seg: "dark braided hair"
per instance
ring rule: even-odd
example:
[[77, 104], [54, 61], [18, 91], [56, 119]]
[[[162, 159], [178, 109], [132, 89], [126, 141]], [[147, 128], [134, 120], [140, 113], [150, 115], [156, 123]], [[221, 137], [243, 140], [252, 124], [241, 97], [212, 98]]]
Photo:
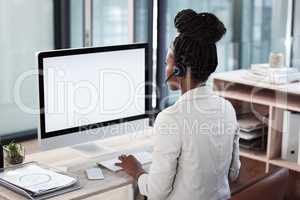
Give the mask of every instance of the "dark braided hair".
[[217, 52], [216, 43], [222, 38], [226, 31], [224, 24], [214, 15], [210, 13], [197, 13], [190, 9], [186, 9], [179, 12], [176, 16], [174, 22], [176, 28], [179, 34], [175, 39], [173, 44], [173, 48], [175, 60], [176, 65], [191, 69], [191, 73], [192, 79], [202, 82], [205, 82], [211, 74], [215, 71], [218, 64]]

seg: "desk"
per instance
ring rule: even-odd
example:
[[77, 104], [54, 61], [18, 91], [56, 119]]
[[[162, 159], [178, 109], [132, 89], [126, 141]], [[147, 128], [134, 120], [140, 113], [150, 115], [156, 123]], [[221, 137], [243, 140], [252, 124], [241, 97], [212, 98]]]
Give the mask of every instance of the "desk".
[[[113, 173], [103, 168], [103, 173], [105, 177], [105, 180], [87, 180], [84, 169], [96, 166], [96, 162], [108, 159], [120, 154], [120, 152], [124, 153], [144, 150], [151, 151], [153, 144], [152, 129], [148, 129], [143, 132], [136, 133], [120, 136], [118, 136], [102, 140], [96, 141], [96, 144], [110, 147], [117, 150], [119, 152], [105, 155], [100, 157], [90, 158], [85, 157], [72, 148], [68, 147], [53, 150], [29, 155], [26, 159], [26, 162], [35, 161], [52, 166], [63, 167], [67, 167], [69, 172], [73, 173], [79, 176], [82, 187], [80, 190], [75, 191], [52, 198], [50, 200], [65, 200], [69, 199], [76, 200], [83, 199], [90, 200], [94, 199], [93, 197], [106, 192], [123, 187], [132, 185], [133, 180], [124, 172]], [[7, 188], [0, 187], [0, 200], [24, 200], [25, 198], [6, 189]]]
[[[107, 155], [90, 159], [84, 157], [74, 149], [67, 147], [44, 152], [32, 154], [26, 157], [26, 162], [34, 161], [38, 161], [47, 165], [55, 167], [68, 167], [68, 171], [78, 175], [80, 178], [82, 189], [69, 193], [52, 198], [50, 200], [95, 200], [119, 200], [120, 195], [123, 195], [121, 200], [128, 199], [133, 199], [132, 183], [133, 183], [132, 179], [123, 172], [113, 173], [107, 170], [103, 169], [105, 180], [87, 181], [84, 170], [91, 167], [95, 166], [96, 161], [104, 160], [116, 154]], [[121, 152], [125, 152], [139, 150], [151, 150], [153, 145], [153, 137], [152, 130], [150, 129], [143, 133], [126, 135], [124, 136], [118, 136], [98, 141], [96, 143], [114, 148]], [[264, 166], [257, 166], [256, 163], [250, 163], [248, 161], [246, 166], [242, 158], [242, 167], [239, 180], [232, 185], [231, 186], [232, 191], [243, 187], [254, 180], [264, 175]], [[25, 198], [5, 188], [0, 187], [0, 200], [25, 200]]]

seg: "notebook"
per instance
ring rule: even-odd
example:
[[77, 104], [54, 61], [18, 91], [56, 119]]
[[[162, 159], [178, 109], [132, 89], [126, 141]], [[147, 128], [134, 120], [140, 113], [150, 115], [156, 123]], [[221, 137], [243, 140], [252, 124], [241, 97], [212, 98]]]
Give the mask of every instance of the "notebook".
[[[116, 158], [104, 161], [103, 161], [96, 163], [100, 166], [104, 167], [109, 170], [115, 172], [121, 171], [123, 169], [120, 167], [115, 165], [115, 163], [119, 163], [120, 161], [117, 156]], [[148, 152], [139, 152], [131, 154], [136, 157], [136, 158], [142, 165], [151, 163], [152, 161], [152, 154]]]

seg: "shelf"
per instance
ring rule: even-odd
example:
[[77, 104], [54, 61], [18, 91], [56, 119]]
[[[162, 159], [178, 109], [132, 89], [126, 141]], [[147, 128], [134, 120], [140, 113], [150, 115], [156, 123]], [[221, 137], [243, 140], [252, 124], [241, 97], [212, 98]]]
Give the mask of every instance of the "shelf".
[[269, 163], [277, 166], [286, 168], [290, 169], [294, 171], [300, 172], [300, 165], [299, 165], [295, 162], [288, 161], [280, 159], [279, 157], [278, 159], [270, 160]]
[[214, 82], [227, 82], [241, 84], [253, 87], [259, 88], [270, 89], [274, 91], [277, 91], [292, 94], [299, 96], [300, 94], [300, 83], [298, 82], [291, 83], [280, 85], [273, 84], [269, 83], [265, 83], [261, 81], [257, 80], [251, 80], [247, 78], [248, 77], [249, 70], [236, 70], [234, 71], [225, 72], [219, 73], [214, 73], [213, 78]]
[[[288, 199], [296, 199], [295, 196], [300, 198], [300, 193], [298, 193], [300, 184], [300, 164], [280, 159], [282, 140], [283, 116], [285, 110], [300, 112], [300, 82], [283, 85], [266, 84], [259, 81], [250, 81], [245, 77], [248, 71], [244, 70], [237, 71], [227, 72], [213, 76], [213, 88], [216, 95], [223, 97], [229, 100], [237, 111], [237, 114], [244, 114], [248, 112], [257, 113], [265, 113], [268, 115], [264, 121], [269, 126], [267, 137], [267, 150], [264, 152], [257, 152], [257, 151], [240, 148], [240, 159], [242, 163], [241, 171], [251, 172], [253, 174], [245, 179], [249, 179], [258, 173], [255, 167], [260, 167], [264, 170], [260, 170], [267, 173], [279, 168], [286, 168], [291, 170], [289, 178], [289, 188], [287, 193]], [[259, 119], [262, 120], [261, 116]]]
[[227, 98], [243, 101], [248, 102], [255, 103], [263, 105], [269, 105], [271, 101], [273, 101], [274, 97], [272, 96], [267, 95], [259, 96], [259, 98], [253, 96], [251, 93], [250, 89], [246, 89], [241, 87], [237, 88], [238, 87], [234, 88], [232, 87], [230, 88], [229, 88], [225, 91], [215, 91], [215, 94], [222, 97]]
[[267, 162], [266, 152], [265, 154], [265, 152], [261, 152], [257, 151], [249, 150], [241, 148], [240, 149], [240, 156], [254, 160], [262, 161], [263, 162]]
[[276, 94], [272, 91], [265, 89], [254, 89], [257, 91], [253, 92], [253, 88], [248, 86], [237, 85], [229, 86], [226, 90], [218, 91], [216, 89], [215, 94], [217, 95], [225, 98], [238, 100], [241, 101], [269, 106], [277, 107], [278, 108], [291, 110], [300, 112], [300, 105], [299, 96], [290, 95], [286, 97], [284, 93], [281, 94], [277, 93]]
[[[282, 140], [283, 116], [284, 110], [300, 112], [300, 82], [282, 85], [264, 84], [258, 81], [250, 81], [245, 78], [246, 73], [249, 73], [245, 70], [243, 71], [236, 71], [224, 73], [214, 76], [213, 82], [215, 94], [230, 100], [237, 111], [242, 111], [237, 113], [243, 114], [249, 111], [265, 111], [269, 115], [266, 118], [266, 122], [270, 128], [268, 129], [267, 152], [262, 152], [240, 148], [240, 153], [241, 159], [245, 158], [248, 164], [254, 161], [265, 164], [266, 171], [270, 171], [270, 167], [283, 167], [291, 170], [297, 172], [297, 176], [300, 175], [300, 164], [284, 160], [279, 158]], [[260, 109], [256, 109], [257, 106]], [[276, 159], [269, 159], [274, 158]]]

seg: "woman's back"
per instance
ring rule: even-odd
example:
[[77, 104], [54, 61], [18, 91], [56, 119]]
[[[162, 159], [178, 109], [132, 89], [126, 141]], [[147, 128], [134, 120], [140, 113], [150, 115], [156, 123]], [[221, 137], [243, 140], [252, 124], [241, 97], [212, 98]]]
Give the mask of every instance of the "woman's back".
[[231, 104], [227, 101], [213, 94], [209, 87], [201, 87], [192, 90], [183, 95], [176, 104], [165, 111], [167, 115], [173, 116], [179, 125], [179, 133], [182, 142], [180, 156], [178, 160], [177, 174], [174, 183], [174, 189], [168, 199], [179, 199], [177, 195], [181, 195], [181, 199], [228, 199], [230, 194], [228, 179], [228, 175], [232, 157], [234, 137], [237, 129], [236, 114]]

